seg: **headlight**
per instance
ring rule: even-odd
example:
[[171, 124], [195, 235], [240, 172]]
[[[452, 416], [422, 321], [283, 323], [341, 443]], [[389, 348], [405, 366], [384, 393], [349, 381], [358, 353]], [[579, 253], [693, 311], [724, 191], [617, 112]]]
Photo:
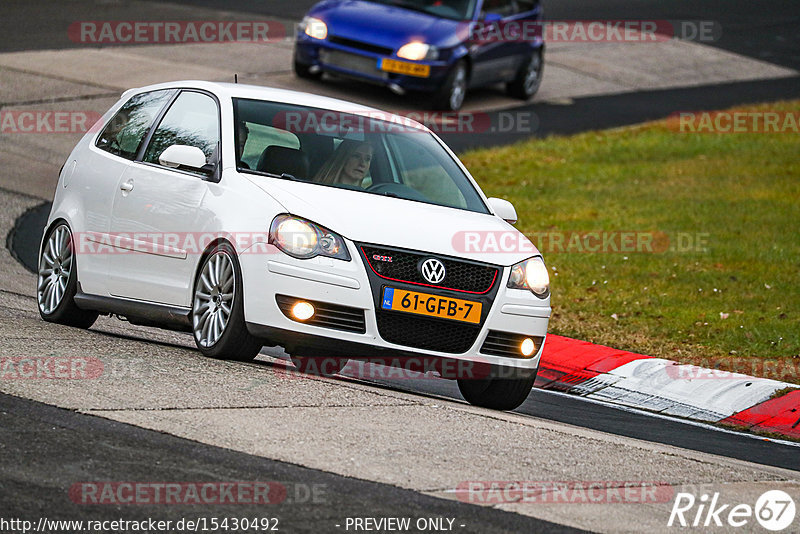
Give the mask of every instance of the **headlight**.
[[549, 293], [549, 274], [542, 258], [540, 257], [534, 257], [519, 263], [512, 267], [507, 287], [514, 289], [528, 289], [540, 298], [546, 298]]
[[288, 255], [300, 259], [309, 259], [321, 255], [346, 261], [350, 261], [350, 257], [343, 239], [338, 235], [323, 227], [306, 220], [286, 214], [276, 216], [272, 222], [269, 237], [269, 242]]
[[327, 26], [325, 22], [319, 19], [312, 17], [306, 17], [301, 21], [300, 26], [305, 34], [313, 38], [322, 40], [326, 39], [328, 32]]
[[427, 60], [433, 60], [437, 58], [438, 54], [438, 50], [436, 47], [420, 42], [411, 42], [402, 46], [397, 53], [398, 57], [414, 61]]

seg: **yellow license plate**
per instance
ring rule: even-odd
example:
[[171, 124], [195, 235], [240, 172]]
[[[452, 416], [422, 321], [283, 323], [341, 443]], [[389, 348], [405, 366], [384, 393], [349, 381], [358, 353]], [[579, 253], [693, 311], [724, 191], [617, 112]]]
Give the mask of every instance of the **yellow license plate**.
[[422, 315], [472, 323], [480, 323], [482, 304], [478, 302], [437, 296], [429, 294], [386, 287], [383, 292], [381, 308], [388, 310], [401, 311]]
[[391, 59], [382, 59], [380, 63], [380, 70], [395, 73], [426, 78], [430, 76], [430, 66], [421, 64], [410, 63]]

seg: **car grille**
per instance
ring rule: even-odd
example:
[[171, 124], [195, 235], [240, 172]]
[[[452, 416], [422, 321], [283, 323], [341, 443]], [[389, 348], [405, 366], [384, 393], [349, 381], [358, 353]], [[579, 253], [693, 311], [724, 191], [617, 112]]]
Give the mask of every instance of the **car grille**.
[[496, 331], [490, 331], [479, 352], [489, 355], [517, 358], [525, 358], [520, 351], [520, 347], [524, 339], [531, 338], [534, 342], [536, 348], [534, 354], [541, 348], [544, 338], [537, 336], [529, 336], [522, 334], [509, 333]]
[[340, 45], [377, 54], [388, 56], [393, 55], [393, 49], [372, 44], [361, 41], [335, 36], [329, 36], [328, 38], [329, 42]]
[[381, 311], [377, 311], [376, 316], [378, 329], [382, 338], [388, 342], [411, 347], [447, 353], [458, 354], [466, 352], [474, 343], [480, 331], [480, 326], [476, 325], [432, 319]]
[[[476, 294], [485, 294], [491, 290], [499, 274], [499, 269], [492, 266], [438, 257], [445, 267], [446, 271], [446, 277], [440, 284], [434, 285], [429, 284], [421, 275], [418, 268], [419, 262], [433, 256], [428, 254], [408, 252], [380, 247], [362, 246], [362, 251], [366, 260], [372, 269], [379, 277], [389, 280]], [[373, 256], [379, 256], [385, 258], [391, 258], [391, 261], [376, 260]]]
[[357, 333], [366, 333], [366, 328], [364, 311], [360, 309], [316, 301], [291, 297], [276, 294], [276, 300], [280, 309], [289, 318], [296, 321], [290, 312], [294, 304], [301, 300], [312, 304], [316, 310], [314, 316], [307, 320], [298, 322], [311, 325]]
[[323, 64], [348, 70], [354, 71], [371, 76], [385, 77], [386, 73], [378, 70], [377, 65], [377, 60], [373, 58], [350, 53], [333, 50], [323, 50], [320, 50], [320, 58]]

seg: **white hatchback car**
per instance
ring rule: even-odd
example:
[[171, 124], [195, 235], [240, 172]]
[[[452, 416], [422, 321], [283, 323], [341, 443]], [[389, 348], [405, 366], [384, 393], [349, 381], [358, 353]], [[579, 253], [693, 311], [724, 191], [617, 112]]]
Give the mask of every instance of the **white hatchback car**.
[[282, 345], [297, 364], [319, 358], [398, 358], [438, 362], [435, 368], [444, 376], [446, 364], [457, 364], [459, 388], [469, 403], [499, 409], [514, 409], [526, 399], [535, 378], [551, 311], [548, 273], [540, 254], [509, 222], [516, 222], [516, 211], [506, 200], [486, 198], [463, 165], [435, 134], [413, 121], [347, 102], [301, 93], [252, 86], [192, 81], [156, 85], [129, 91], [77, 145], [62, 169], [41, 247], [38, 286], [38, 305], [44, 320], [88, 329], [100, 314], [119, 315], [132, 323], [192, 332], [200, 352], [211, 357], [251, 361], [264, 345]]

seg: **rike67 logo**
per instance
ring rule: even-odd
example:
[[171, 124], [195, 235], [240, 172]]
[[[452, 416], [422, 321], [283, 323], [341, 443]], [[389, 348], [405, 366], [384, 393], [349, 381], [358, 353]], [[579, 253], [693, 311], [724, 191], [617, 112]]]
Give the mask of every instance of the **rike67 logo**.
[[721, 527], [726, 526], [735, 528], [748, 526], [752, 528], [754, 519], [765, 529], [776, 532], [785, 530], [793, 525], [796, 513], [796, 504], [790, 495], [780, 490], [771, 490], [762, 494], [756, 501], [754, 506], [744, 503], [739, 504], [725, 503], [720, 499], [720, 493], [716, 492], [712, 495], [704, 494], [698, 499], [691, 493], [678, 493], [669, 516], [668, 526], [693, 527]]

